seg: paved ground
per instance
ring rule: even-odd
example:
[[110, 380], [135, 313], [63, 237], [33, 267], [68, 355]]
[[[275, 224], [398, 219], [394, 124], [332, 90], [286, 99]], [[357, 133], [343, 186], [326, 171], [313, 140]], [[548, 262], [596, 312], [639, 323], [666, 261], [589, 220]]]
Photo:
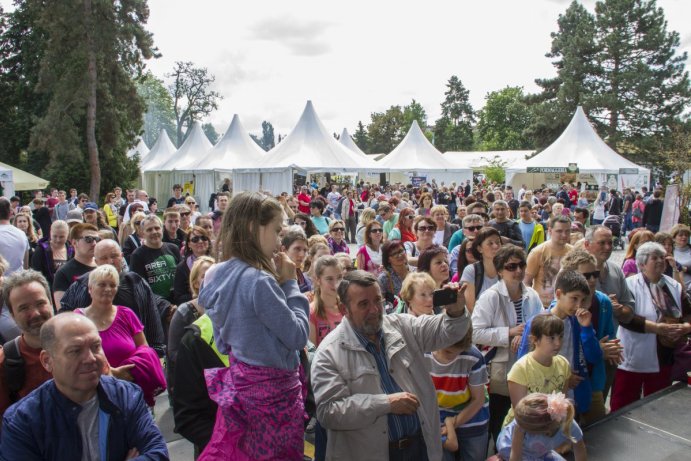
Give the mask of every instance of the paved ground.
[[[168, 402], [167, 392], [157, 397], [155, 409], [155, 419], [168, 443], [168, 447], [171, 461], [189, 461], [193, 460], [193, 448], [192, 444], [173, 431], [174, 425], [172, 411]], [[621, 264], [624, 258], [624, 250], [616, 250], [613, 254], [610, 260], [616, 263]], [[309, 442], [305, 442], [305, 454], [309, 455], [313, 455], [313, 445]], [[307, 440], [311, 440], [311, 435]], [[351, 249], [351, 253], [355, 254]]]

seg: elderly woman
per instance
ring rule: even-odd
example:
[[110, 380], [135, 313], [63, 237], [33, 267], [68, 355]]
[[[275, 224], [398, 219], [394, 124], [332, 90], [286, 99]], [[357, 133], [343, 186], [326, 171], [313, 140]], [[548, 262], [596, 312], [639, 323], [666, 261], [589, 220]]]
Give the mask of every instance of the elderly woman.
[[193, 293], [189, 282], [191, 269], [195, 261], [203, 256], [210, 256], [212, 251], [211, 244], [211, 236], [206, 230], [198, 226], [193, 226], [192, 230], [186, 236], [184, 249], [183, 260], [177, 265], [174, 278], [173, 293], [173, 304], [178, 305], [190, 301], [193, 297]]
[[358, 251], [356, 257], [356, 264], [358, 269], [367, 271], [377, 275], [382, 271], [382, 253], [381, 248], [383, 240], [383, 226], [376, 220], [370, 222], [367, 226], [365, 232], [365, 243]]
[[382, 246], [382, 262], [383, 270], [379, 275], [378, 279], [381, 290], [386, 302], [390, 304], [392, 309], [396, 307], [398, 303], [398, 299], [404, 279], [411, 273], [411, 269], [407, 261], [407, 255], [403, 243], [399, 240], [389, 240]]
[[[186, 328], [205, 313], [203, 306], [199, 305], [197, 299], [200, 287], [206, 273], [209, 267], [214, 264], [215, 260], [209, 256], [201, 255], [196, 259], [187, 273], [188, 275], [187, 283], [191, 291], [191, 299], [185, 302], [179, 304], [171, 320], [168, 335], [167, 364], [166, 370], [168, 378], [169, 388], [171, 395], [174, 390], [172, 385], [173, 383], [174, 371], [177, 359], [177, 353]], [[198, 228], [194, 227], [193, 232]], [[185, 264], [184, 260], [181, 264]]]
[[413, 226], [416, 236], [416, 241], [404, 243], [408, 257], [408, 261], [411, 266], [417, 266], [419, 255], [425, 250], [433, 245], [433, 239], [437, 227], [435, 221], [430, 217], [421, 216], [416, 219]]
[[445, 246], [443, 247], [448, 248], [451, 237], [455, 232], [459, 230], [459, 226], [448, 222], [449, 213], [447, 207], [443, 205], [435, 205], [431, 211], [431, 215], [436, 225], [436, 229], [433, 240], [434, 244]]
[[691, 232], [689, 226], [682, 224], [676, 224], [671, 230], [671, 234], [674, 241], [674, 258], [678, 265], [679, 272], [683, 274], [685, 289], [691, 293], [691, 248], [689, 244], [689, 239]]
[[131, 254], [142, 245], [142, 241], [144, 238], [144, 231], [141, 224], [146, 215], [142, 212], [136, 212], [127, 224], [122, 226], [121, 228], [130, 227], [130, 232], [122, 245], [123, 255], [129, 266]]
[[511, 405], [508, 389], [507, 374], [516, 359], [516, 355], [526, 323], [530, 319], [543, 310], [541, 299], [537, 292], [523, 283], [526, 265], [526, 255], [523, 249], [514, 245], [507, 245], [494, 252], [492, 263], [496, 268], [499, 281], [483, 292], [479, 298], [472, 313], [473, 333], [474, 343], [492, 347], [487, 357], [491, 361], [490, 376], [490, 418], [489, 429], [495, 441], [498, 437], [502, 423]]
[[641, 398], [641, 392], [646, 396], [671, 385], [671, 371], [674, 358], [674, 348], [686, 340], [685, 335], [691, 334], [691, 309], [686, 299], [682, 299], [683, 287], [673, 279], [664, 275], [666, 252], [663, 246], [654, 242], [647, 242], [639, 248], [636, 257], [639, 273], [627, 279], [627, 284], [635, 299], [635, 316], [632, 322], [620, 325], [618, 335], [624, 348], [624, 359], [617, 369], [611, 401], [611, 410], [615, 411]]
[[401, 302], [397, 307], [396, 313], [407, 313], [416, 317], [423, 315], [433, 315], [441, 312], [441, 309], [433, 306], [433, 295], [436, 288], [436, 283], [432, 277], [427, 273], [421, 272], [416, 272], [410, 274], [405, 280], [402, 286], [400, 294]]
[[74, 311], [89, 318], [96, 326], [102, 341], [102, 347], [112, 374], [116, 378], [134, 382], [142, 388], [145, 400], [149, 406], [153, 406], [155, 396], [165, 389], [165, 381], [158, 356], [154, 350], [148, 346], [143, 331], [143, 326], [135, 313], [129, 307], [112, 305], [119, 283], [119, 273], [113, 266], [107, 264], [97, 267], [89, 273], [88, 288], [93, 303], [83, 309], [79, 308]]
[[38, 243], [36, 250], [31, 260], [31, 268], [42, 273], [52, 287], [54, 276], [58, 269], [68, 261], [74, 254], [74, 250], [67, 241], [69, 230], [66, 221], [57, 220], [51, 224], [49, 237], [41, 239]]

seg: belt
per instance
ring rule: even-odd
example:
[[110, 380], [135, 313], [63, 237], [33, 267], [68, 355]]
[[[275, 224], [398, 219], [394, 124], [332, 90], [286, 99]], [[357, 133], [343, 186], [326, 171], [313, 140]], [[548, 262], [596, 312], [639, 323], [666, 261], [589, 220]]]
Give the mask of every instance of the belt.
[[389, 449], [402, 450], [410, 448], [414, 442], [418, 441], [422, 436], [421, 430], [416, 433], [416, 434], [395, 440], [389, 442]]

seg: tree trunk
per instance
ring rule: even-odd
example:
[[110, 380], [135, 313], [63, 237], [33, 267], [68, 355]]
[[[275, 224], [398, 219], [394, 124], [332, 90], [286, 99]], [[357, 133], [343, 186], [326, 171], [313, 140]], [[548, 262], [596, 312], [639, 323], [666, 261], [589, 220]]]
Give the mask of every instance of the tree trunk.
[[98, 78], [97, 71], [96, 54], [94, 40], [94, 33], [92, 4], [92, 0], [84, 0], [84, 8], [86, 32], [87, 52], [87, 101], [86, 124], [86, 138], [88, 154], [90, 166], [90, 200], [98, 203], [101, 183], [101, 176], [99, 155], [96, 137], [97, 89]]

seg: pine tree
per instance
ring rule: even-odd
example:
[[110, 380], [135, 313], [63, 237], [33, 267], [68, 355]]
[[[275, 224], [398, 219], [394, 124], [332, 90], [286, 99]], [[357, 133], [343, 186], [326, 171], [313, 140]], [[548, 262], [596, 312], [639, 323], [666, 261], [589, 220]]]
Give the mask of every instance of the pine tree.
[[362, 121], [358, 121], [357, 128], [353, 136], [353, 139], [356, 144], [363, 152], [367, 152], [369, 149], [369, 143], [367, 131], [364, 126]]
[[443, 101], [441, 105], [442, 111], [442, 117], [435, 122], [434, 132], [435, 138], [435, 143], [438, 149], [442, 151], [467, 151], [472, 149], [473, 145], [473, 127], [476, 121], [475, 113], [469, 99], [469, 92], [464, 86], [459, 78], [454, 75], [448, 80], [444, 103]]

